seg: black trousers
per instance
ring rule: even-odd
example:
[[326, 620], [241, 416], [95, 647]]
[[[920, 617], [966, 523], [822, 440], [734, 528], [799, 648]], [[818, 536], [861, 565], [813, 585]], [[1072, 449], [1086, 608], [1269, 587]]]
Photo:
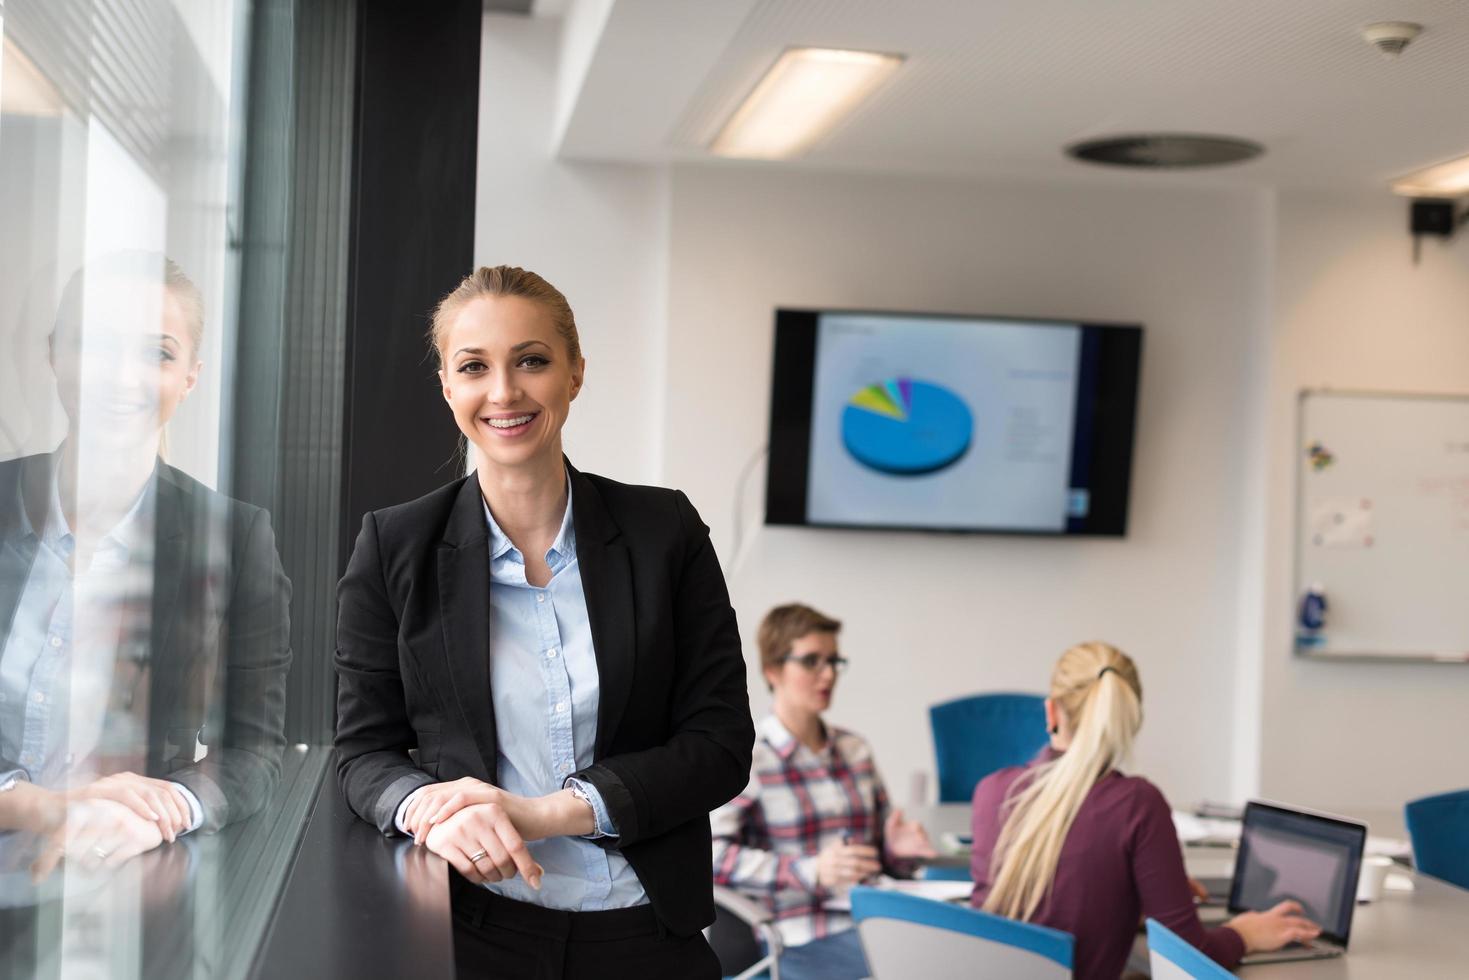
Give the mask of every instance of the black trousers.
[[549, 909], [500, 897], [450, 874], [456, 975], [463, 980], [712, 980], [721, 976], [718, 960], [701, 933], [686, 938], [662, 931], [650, 906], [594, 912], [572, 912]]

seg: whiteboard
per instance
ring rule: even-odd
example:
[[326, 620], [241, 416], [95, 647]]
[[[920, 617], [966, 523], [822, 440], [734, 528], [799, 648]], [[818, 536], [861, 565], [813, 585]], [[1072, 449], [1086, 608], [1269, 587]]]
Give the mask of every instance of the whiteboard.
[[1327, 599], [1326, 625], [1315, 639], [1297, 633], [1296, 652], [1313, 655], [1469, 662], [1469, 397], [1322, 391], [1306, 391], [1300, 396], [1298, 421], [1295, 610], [1307, 586], [1319, 582]]

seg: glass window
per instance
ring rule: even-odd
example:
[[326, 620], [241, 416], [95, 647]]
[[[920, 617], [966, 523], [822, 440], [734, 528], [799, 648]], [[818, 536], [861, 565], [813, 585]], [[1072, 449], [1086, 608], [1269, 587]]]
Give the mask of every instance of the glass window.
[[[253, 4], [238, 0], [5, 0], [0, 13], [0, 608], [0, 975], [147, 977], [189, 973], [197, 955], [215, 974], [248, 968], [250, 957], [226, 955], [257, 937], [300, 824], [289, 815], [321, 773], [312, 749], [286, 745], [286, 712], [292, 676], [292, 586], [269, 507], [232, 496], [232, 473], [253, 463], [236, 439], [246, 104]], [[264, 403], [279, 400], [280, 375], [253, 371], [249, 397]]]

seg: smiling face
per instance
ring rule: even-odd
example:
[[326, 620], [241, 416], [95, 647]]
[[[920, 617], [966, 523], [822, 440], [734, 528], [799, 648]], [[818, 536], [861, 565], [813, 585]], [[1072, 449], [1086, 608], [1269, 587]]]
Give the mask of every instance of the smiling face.
[[[837, 633], [822, 630], [810, 632], [792, 641], [789, 655], [779, 666], [766, 668], [765, 676], [770, 685], [778, 709], [782, 707], [805, 713], [819, 715], [830, 707], [838, 677], [837, 669], [828, 662], [838, 655]], [[808, 656], [816, 656], [819, 666], [814, 670], [808, 669], [799, 660]]]
[[441, 381], [443, 393], [462, 432], [491, 465], [508, 468], [535, 466], [561, 457], [561, 431], [583, 380], [584, 358], [574, 363], [545, 306], [520, 296], [482, 296], [466, 303], [456, 314], [443, 339]]
[[58, 394], [73, 432], [85, 432], [89, 442], [118, 449], [133, 448], [155, 452], [160, 432], [198, 380], [201, 363], [197, 357], [187, 306], [169, 289], [160, 284], [120, 277], [103, 279], [87, 290], [83, 314], [61, 318], [51, 340], [51, 360], [58, 384]]

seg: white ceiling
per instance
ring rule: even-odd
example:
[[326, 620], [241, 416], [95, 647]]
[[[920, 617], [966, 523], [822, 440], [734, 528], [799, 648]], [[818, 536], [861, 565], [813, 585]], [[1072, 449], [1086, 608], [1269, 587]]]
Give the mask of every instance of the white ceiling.
[[[734, 108], [786, 46], [817, 45], [902, 53], [908, 60], [889, 83], [803, 158], [774, 166], [965, 176], [1060, 177], [1292, 186], [1381, 187], [1405, 172], [1469, 152], [1469, 0], [572, 0], [593, 5], [606, 20], [578, 89], [562, 93], [567, 111], [557, 150], [564, 158], [648, 162], [715, 160], [704, 148]], [[1117, 174], [1065, 158], [1061, 147], [1079, 139], [1110, 133], [1176, 131], [1233, 135], [1263, 143], [1267, 154], [1252, 163], [1186, 174]], [[1382, 19], [1418, 21], [1426, 30], [1398, 60], [1388, 60], [1360, 38], [1361, 27]]]

